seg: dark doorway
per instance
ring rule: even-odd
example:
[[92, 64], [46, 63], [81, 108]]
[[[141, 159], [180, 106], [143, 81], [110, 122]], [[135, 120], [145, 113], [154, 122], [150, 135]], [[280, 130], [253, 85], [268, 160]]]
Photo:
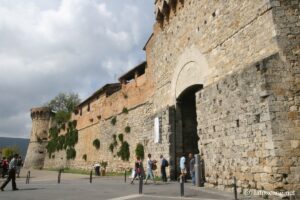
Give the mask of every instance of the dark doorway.
[[[197, 132], [197, 125], [196, 102], [196, 98], [195, 93], [202, 89], [204, 87], [201, 85], [193, 85], [183, 91], [177, 99], [176, 110], [176, 123], [175, 146], [176, 162], [176, 171], [179, 172], [179, 161], [180, 157], [184, 154], [188, 162], [187, 157], [189, 153], [197, 154], [199, 153], [198, 144], [199, 138]], [[187, 169], [189, 166], [187, 163]]]

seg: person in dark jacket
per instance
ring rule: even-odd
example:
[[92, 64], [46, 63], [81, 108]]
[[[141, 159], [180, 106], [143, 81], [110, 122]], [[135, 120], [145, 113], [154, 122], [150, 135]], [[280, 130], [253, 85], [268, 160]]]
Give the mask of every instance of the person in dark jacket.
[[17, 164], [18, 154], [15, 154], [12, 160], [10, 161], [9, 165], [8, 176], [6, 180], [2, 185], [0, 188], [1, 191], [4, 191], [4, 189], [9, 182], [12, 181], [12, 188], [14, 191], [19, 189], [17, 188], [15, 180], [16, 180], [16, 172]]
[[162, 180], [163, 182], [167, 182], [166, 170], [166, 166], [167, 167], [169, 166], [168, 162], [163, 156], [163, 155], [160, 156], [161, 162], [161, 174]]

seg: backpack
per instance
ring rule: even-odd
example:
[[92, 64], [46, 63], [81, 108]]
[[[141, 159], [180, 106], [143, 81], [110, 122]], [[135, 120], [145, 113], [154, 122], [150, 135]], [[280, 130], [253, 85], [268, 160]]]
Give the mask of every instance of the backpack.
[[151, 169], [154, 170], [158, 169], [157, 168], [157, 167], [156, 163], [152, 163], [151, 165]]
[[165, 161], [165, 167], [168, 167], [169, 165], [169, 163], [166, 159]]

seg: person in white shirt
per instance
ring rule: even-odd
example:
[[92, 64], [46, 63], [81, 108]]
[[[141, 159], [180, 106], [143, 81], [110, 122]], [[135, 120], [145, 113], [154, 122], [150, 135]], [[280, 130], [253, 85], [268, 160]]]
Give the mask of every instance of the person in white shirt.
[[187, 172], [186, 167], [186, 159], [183, 153], [182, 156], [180, 159], [180, 170], [181, 172], [180, 176], [182, 176], [185, 182], [185, 177]]
[[151, 154], [148, 154], [147, 167], [147, 172], [146, 179], [144, 184], [147, 184], [147, 180], [150, 178], [153, 180], [154, 184], [156, 183], [154, 178], [153, 171], [155, 163], [156, 163], [154, 159], [152, 162], [151, 158]]
[[10, 161], [9, 166], [9, 170], [8, 172], [9, 174], [6, 180], [2, 185], [0, 188], [1, 191], [4, 191], [4, 189], [6, 186], [10, 181], [11, 179], [12, 183], [12, 188], [14, 191], [19, 189], [17, 188], [15, 180], [16, 180], [16, 172], [17, 164], [18, 154], [15, 154], [12, 160]]

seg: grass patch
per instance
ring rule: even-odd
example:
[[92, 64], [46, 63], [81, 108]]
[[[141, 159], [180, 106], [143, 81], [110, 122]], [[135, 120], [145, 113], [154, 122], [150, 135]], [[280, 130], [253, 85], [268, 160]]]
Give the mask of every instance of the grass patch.
[[[68, 168], [64, 168], [62, 172], [63, 173], [80, 174], [84, 175], [88, 175], [90, 174], [90, 170], [78, 169]], [[124, 176], [124, 172], [106, 172], [105, 176]], [[58, 173], [59, 169], [57, 168], [45, 168], [42, 170], [49, 171], [57, 171]], [[93, 169], [93, 174], [94, 176], [95, 172]], [[128, 171], [127, 174], [129, 173]]]

